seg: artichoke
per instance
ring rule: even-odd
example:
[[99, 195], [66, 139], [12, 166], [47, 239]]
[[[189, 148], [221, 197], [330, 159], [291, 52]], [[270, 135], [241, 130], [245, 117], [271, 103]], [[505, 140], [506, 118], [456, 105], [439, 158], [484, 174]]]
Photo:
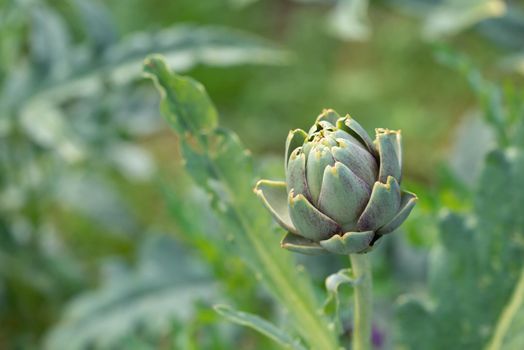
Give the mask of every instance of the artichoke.
[[286, 141], [285, 156], [286, 182], [261, 180], [256, 184], [255, 191], [277, 221], [288, 233], [281, 242], [282, 247], [294, 251], [307, 254], [331, 253], [342, 254], [364, 253], [370, 250], [380, 237], [395, 230], [407, 217], [417, 201], [416, 195], [400, 189], [402, 156], [400, 131], [384, 129], [376, 129], [376, 138], [374, 142], [360, 124], [348, 115], [342, 119], [334, 110], [324, 110], [308, 133], [300, 129], [290, 131]]

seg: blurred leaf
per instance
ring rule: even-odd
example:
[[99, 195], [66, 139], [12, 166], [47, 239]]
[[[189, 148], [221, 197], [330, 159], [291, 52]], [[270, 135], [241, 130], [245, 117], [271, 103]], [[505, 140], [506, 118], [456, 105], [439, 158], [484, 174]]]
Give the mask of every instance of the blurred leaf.
[[[102, 89], [108, 81], [118, 85], [126, 84], [138, 79], [140, 75], [140, 65], [145, 55], [152, 53], [161, 53], [165, 55], [170, 65], [178, 71], [186, 71], [200, 64], [223, 67], [233, 65], [254, 64], [280, 65], [289, 62], [289, 54], [271, 43], [256, 36], [223, 27], [184, 25], [177, 25], [154, 33], [136, 33], [128, 36], [123, 40], [107, 48], [99, 59], [93, 60], [90, 57], [79, 59], [72, 55], [70, 60], [59, 64], [62, 74], [59, 79], [53, 74], [44, 79], [40, 79], [38, 88], [31, 87], [30, 99], [22, 101], [16, 100], [17, 105], [24, 101], [26, 106], [43, 101], [56, 104], [69, 100], [75, 97], [90, 95]], [[66, 75], [66, 67], [70, 67]], [[83, 52], [77, 49], [77, 54]]]
[[0, 84], [3, 79], [5, 74], [11, 70], [15, 64], [18, 64], [19, 58], [25, 50], [24, 43], [22, 39], [26, 34], [24, 26], [28, 17], [24, 15], [28, 11], [26, 2], [14, 1], [4, 1], [0, 9]]
[[271, 323], [259, 317], [259, 316], [248, 313], [235, 310], [226, 305], [216, 305], [214, 307], [217, 312], [232, 322], [251, 328], [263, 334], [276, 342], [286, 349], [299, 350], [305, 350], [305, 348], [296, 340], [279, 328]]
[[494, 139], [493, 130], [480, 117], [478, 112], [471, 113], [462, 118], [460, 123], [455, 130], [454, 144], [449, 158], [450, 166], [456, 176], [467, 186], [474, 186], [477, 182], [479, 176], [482, 169], [483, 161], [487, 153], [496, 147], [496, 143]]
[[506, 114], [503, 106], [504, 98], [502, 89], [497, 85], [485, 79], [480, 72], [465, 55], [457, 53], [446, 47], [438, 47], [436, 51], [436, 57], [439, 62], [456, 70], [466, 78], [471, 88], [479, 101], [485, 121], [492, 127], [497, 141], [499, 145], [504, 146], [508, 144], [510, 137], [510, 132], [513, 128], [512, 122], [516, 120], [510, 115]]
[[[199, 185], [212, 195], [214, 207], [220, 219], [226, 224], [229, 232], [223, 233], [234, 237], [240, 252], [257, 277], [266, 283], [269, 289], [289, 312], [292, 317], [295, 331], [303, 337], [312, 348], [337, 349], [335, 337], [322, 316], [318, 316], [318, 307], [307, 279], [299, 274], [289, 254], [280, 249], [277, 236], [271, 236], [271, 219], [256, 200], [251, 190], [254, 180], [254, 175], [249, 155], [240, 142], [237, 136], [230, 131], [211, 127], [216, 121], [210, 115], [215, 116], [214, 107], [200, 85], [191, 79], [182, 77], [170, 72], [164, 60], [156, 55], [145, 60], [144, 70], [155, 83], [162, 97], [161, 108], [165, 118], [172, 124], [180, 139], [182, 151], [188, 171]], [[193, 92], [200, 92], [203, 96], [197, 99]], [[191, 101], [202, 105], [190, 106]], [[210, 119], [210, 123], [202, 122]], [[202, 114], [192, 114], [197, 111]], [[193, 119], [191, 123], [185, 121]]]
[[65, 24], [62, 18], [51, 8], [42, 6], [33, 7], [32, 14], [31, 43], [31, 56], [41, 74], [46, 71], [50, 71], [52, 76], [63, 75], [64, 63], [68, 56], [69, 52], [69, 35]]
[[512, 302], [512, 295], [519, 294], [520, 288], [518, 282], [524, 268], [524, 218], [521, 214], [521, 209], [524, 205], [524, 192], [519, 190], [521, 181], [524, 176], [524, 149], [520, 146], [494, 151], [488, 155], [476, 193], [474, 210], [468, 216], [450, 212], [443, 215], [440, 224], [440, 244], [434, 248], [430, 265], [430, 296], [432, 301], [431, 305], [424, 305], [413, 299], [407, 299], [400, 307], [400, 319], [404, 345], [411, 349], [441, 349], [445, 348], [480, 349], [493, 342], [493, 337], [503, 325], [504, 319], [503, 314]]
[[85, 272], [78, 260], [66, 248], [61, 240], [55, 227], [49, 221], [41, 222], [36, 226], [25, 217], [3, 212], [0, 208], [0, 322], [2, 326], [0, 330], [1, 348], [31, 348], [29, 340], [49, 325], [49, 319], [57, 316], [63, 303], [80, 290], [85, 287], [87, 280]]
[[506, 1], [506, 5], [507, 9], [503, 16], [490, 18], [478, 23], [477, 27], [479, 32], [499, 46], [516, 50], [522, 49], [524, 42], [524, 9], [522, 6], [522, 2], [514, 1]]
[[499, 61], [498, 65], [503, 69], [510, 72], [515, 72], [524, 75], [524, 55], [523, 51], [518, 53], [507, 56], [500, 61]]
[[124, 200], [119, 192], [114, 189], [108, 179], [103, 176], [71, 171], [65, 172], [58, 178], [59, 187], [57, 185], [54, 194], [58, 203], [66, 210], [72, 210], [84, 215], [95, 223], [114, 232], [129, 235], [136, 233], [138, 224], [132, 215], [128, 204]]
[[153, 236], [148, 239], [142, 248], [136, 270], [123, 275], [121, 270], [116, 279], [109, 279], [96, 291], [87, 292], [73, 300], [67, 309], [62, 319], [49, 334], [46, 340], [46, 349], [84, 349], [92, 347], [109, 349], [127, 336], [134, 334], [139, 329], [153, 335], [160, 336], [170, 332], [173, 320], [187, 320], [192, 314], [194, 310], [193, 304], [200, 299], [204, 300], [211, 298], [217, 293], [215, 285], [209, 280], [204, 266], [190, 256], [168, 236]]
[[[140, 64], [145, 53], [162, 52], [170, 56], [176, 68], [189, 69], [199, 64], [222, 66], [242, 64], [282, 64], [289, 55], [269, 42], [252, 35], [224, 28], [180, 25], [154, 32], [138, 32], [117, 43], [116, 25], [101, 1], [66, 1], [46, 5], [46, 1], [9, 1], [0, 7], [0, 215], [10, 219], [18, 216], [38, 228], [44, 220], [50, 220], [59, 227], [68, 226], [60, 235], [67, 235], [69, 244], [82, 242], [80, 247], [66, 247], [75, 251], [88, 250], [88, 261], [74, 261], [90, 272], [96, 268], [98, 256], [90, 250], [115, 251], [114, 237], [103, 236], [108, 232], [129, 235], [138, 234], [141, 223], [132, 215], [130, 205], [119, 191], [123, 179], [112, 170], [117, 169], [127, 180], [150, 180], [156, 168], [147, 151], [130, 139], [159, 131], [155, 92], [149, 86], [147, 91], [136, 84], [121, 85], [140, 79]], [[55, 270], [38, 266], [42, 237], [29, 235], [29, 243], [8, 251], [5, 265], [11, 268], [0, 270], [1, 297], [0, 304], [11, 304], [0, 326], [0, 348], [29, 344], [34, 345], [43, 328], [49, 324], [73, 289], [64, 284], [62, 293], [57, 292], [48, 284], [58, 285]], [[133, 242], [118, 238], [118, 249], [128, 250]], [[85, 42], [72, 46], [79, 36]], [[26, 320], [29, 308], [34, 319]], [[21, 257], [25, 264], [14, 263]], [[13, 273], [21, 275], [11, 279]], [[98, 227], [98, 232], [88, 231]]]
[[423, 35], [429, 39], [437, 39], [442, 37], [456, 34], [461, 31], [472, 26], [477, 23], [488, 18], [503, 16], [506, 10], [506, 3], [502, 0], [444, 0], [437, 8], [430, 12], [426, 19], [423, 30]]
[[130, 36], [108, 50], [103, 60], [106, 66], [110, 69], [112, 78], [118, 82], [123, 83], [140, 76], [140, 63], [144, 56], [152, 52], [163, 54], [171, 68], [180, 71], [186, 71], [199, 64], [214, 66], [226, 66], [244, 64], [282, 64], [287, 62], [288, 54], [271, 43], [254, 35], [235, 30], [222, 27], [185, 25], [177, 25], [151, 34], [139, 33]]
[[186, 71], [198, 64], [203, 64], [213, 66], [226, 66], [244, 64], [282, 64], [288, 62], [288, 54], [271, 43], [256, 36], [239, 31], [222, 27], [183, 25], [178, 25], [152, 34], [140, 33], [130, 36], [117, 45], [110, 48], [104, 58], [105, 65], [110, 69], [112, 79], [120, 83], [135, 79], [140, 75], [140, 63], [145, 55], [152, 53], [159, 53], [164, 55], [171, 68], [180, 71]]
[[85, 151], [73, 134], [66, 121], [66, 117], [61, 110], [50, 104], [41, 101], [21, 110], [20, 122], [30, 138], [36, 143], [42, 146], [53, 150], [67, 162], [72, 163], [78, 162], [86, 156]]
[[[218, 250], [230, 251], [230, 242], [220, 234], [225, 228], [210, 206], [208, 194], [192, 183], [188, 181], [186, 173], [177, 174], [177, 181], [166, 182], [169, 180], [164, 180], [166, 183], [162, 183], [160, 190], [164, 193], [171, 215], [175, 220], [183, 239], [187, 239], [191, 244], [197, 246], [201, 243], [206, 246], [200, 246], [200, 253], [205, 255], [206, 253], [219, 254]], [[223, 266], [215, 266], [215, 268], [219, 268]], [[210, 253], [208, 250], [214, 250]], [[196, 220], [197, 217], [201, 219]]]
[[[64, 249], [63, 243], [57, 235], [56, 229], [49, 222], [38, 227], [33, 227], [30, 222], [21, 217], [12, 218], [9, 222], [5, 222], [5, 217], [0, 215], [0, 276], [2, 281], [18, 281], [14, 284], [21, 290], [27, 289], [34, 289], [40, 293], [45, 294], [47, 298], [59, 298], [68, 294], [76, 287], [84, 283], [82, 275], [83, 271], [72, 256]], [[38, 246], [35, 246], [35, 237], [38, 237]], [[13, 285], [9, 284], [6, 289], [11, 289]], [[17, 291], [16, 290], [10, 290], [10, 294]], [[18, 305], [11, 305], [12, 308]]]
[[115, 127], [125, 133], [134, 137], [143, 137], [151, 135], [161, 130], [163, 126], [163, 121], [158, 116], [158, 109], [156, 92], [148, 86], [140, 86], [127, 89], [121, 88], [114, 95], [116, 103], [111, 106], [112, 116], [111, 121], [115, 123]]
[[83, 22], [89, 40], [93, 43], [95, 50], [95, 54], [101, 52], [117, 41], [117, 30], [113, 20], [108, 10], [105, 6], [103, 2], [96, 0], [85, 1], [79, 0], [75, 0], [73, 3], [77, 8], [78, 15]]
[[333, 34], [341, 39], [346, 40], [364, 41], [370, 38], [371, 32], [368, 16], [368, 0], [338, 0], [328, 19], [328, 28]]
[[116, 166], [123, 176], [131, 180], [139, 180], [144, 181], [150, 179], [154, 173], [156, 166], [150, 154], [144, 148], [129, 142], [115, 142], [108, 151], [108, 157]]

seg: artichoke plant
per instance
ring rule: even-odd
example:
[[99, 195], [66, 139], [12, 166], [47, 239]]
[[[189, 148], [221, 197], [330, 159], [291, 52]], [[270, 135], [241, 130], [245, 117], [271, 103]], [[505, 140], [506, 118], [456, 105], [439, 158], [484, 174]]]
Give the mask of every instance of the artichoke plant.
[[255, 187], [255, 192], [262, 200], [276, 220], [288, 233], [281, 242], [283, 248], [307, 254], [331, 253], [346, 254], [364, 253], [370, 250], [380, 237], [395, 230], [407, 217], [417, 201], [416, 195], [400, 189], [402, 156], [401, 149], [401, 132], [385, 129], [376, 129], [376, 137], [374, 142], [360, 124], [349, 116], [341, 117], [333, 110], [324, 110], [308, 133], [300, 129], [290, 131], [286, 141], [285, 154], [286, 182], [260, 180]]

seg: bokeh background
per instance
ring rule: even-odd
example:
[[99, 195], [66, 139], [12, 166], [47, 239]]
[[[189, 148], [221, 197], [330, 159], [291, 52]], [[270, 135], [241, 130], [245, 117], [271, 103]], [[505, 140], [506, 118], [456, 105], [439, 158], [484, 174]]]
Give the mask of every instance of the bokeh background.
[[[219, 111], [222, 125], [235, 131], [252, 154], [259, 174], [281, 178], [284, 141], [289, 128], [307, 128], [324, 107], [353, 115], [371, 134], [376, 126], [403, 130], [405, 187], [418, 193], [421, 201], [403, 229], [374, 253], [378, 314], [376, 324], [383, 350], [394, 346], [393, 303], [403, 292], [424, 291], [428, 252], [437, 237], [436, 219], [442, 206], [466, 211], [483, 157], [494, 144], [494, 134], [483, 119], [474, 84], [480, 75], [499, 84], [510, 94], [522, 85], [524, 69], [524, 9], [519, 1], [485, 0], [454, 1], [450, 0], [295, 0], [125, 0], [0, 0], [0, 349], [268, 349], [276, 346], [253, 331], [231, 325], [209, 307], [222, 300], [233, 300], [238, 307], [278, 319], [270, 298], [233, 250], [222, 250], [212, 242], [228, 236], [218, 232], [205, 195], [197, 189], [183, 170], [176, 139], [159, 114], [157, 92], [141, 74], [141, 63], [149, 53], [164, 53], [175, 71], [190, 75], [204, 84]], [[324, 277], [347, 264], [344, 258], [296, 258], [307, 267], [322, 294]], [[523, 98], [522, 94], [512, 94], [515, 104]]]

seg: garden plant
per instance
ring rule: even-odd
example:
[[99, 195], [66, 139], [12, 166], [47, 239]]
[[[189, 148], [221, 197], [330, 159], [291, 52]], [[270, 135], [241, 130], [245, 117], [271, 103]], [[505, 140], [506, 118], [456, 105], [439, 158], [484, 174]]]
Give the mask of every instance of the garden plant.
[[391, 0], [376, 2], [361, 0], [228, 0], [198, 1], [4, 0], [0, 2], [0, 350], [100, 350], [231, 350], [285, 349], [304, 350], [524, 350], [524, 112], [524, 7], [516, 0]]

